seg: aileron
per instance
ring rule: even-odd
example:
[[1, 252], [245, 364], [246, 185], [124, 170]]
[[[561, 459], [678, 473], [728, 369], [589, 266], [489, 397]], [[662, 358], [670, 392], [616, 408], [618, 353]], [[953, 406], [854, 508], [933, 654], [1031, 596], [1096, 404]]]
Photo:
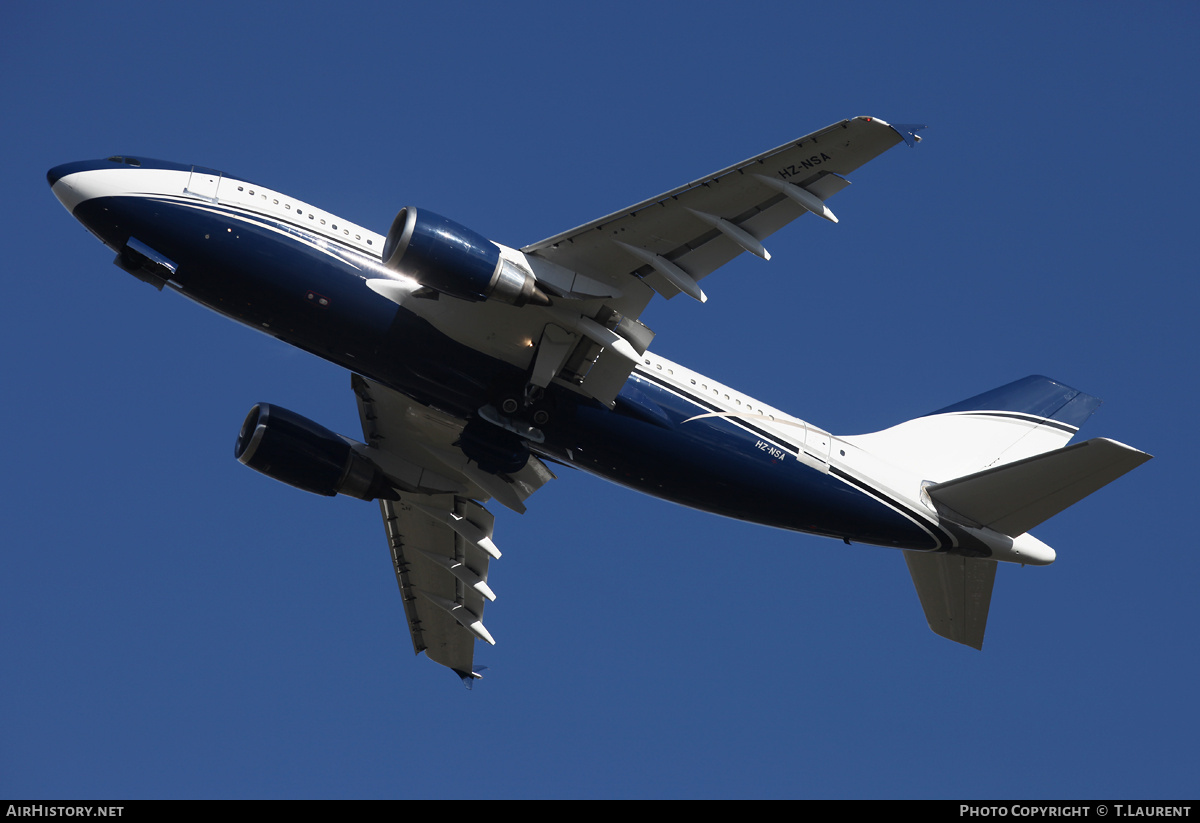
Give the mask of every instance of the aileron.
[[484, 606], [497, 598], [488, 581], [489, 562], [502, 556], [493, 539], [494, 517], [479, 501], [493, 497], [510, 508], [523, 512], [524, 500], [554, 476], [536, 456], [514, 475], [499, 475], [480, 470], [459, 449], [464, 422], [361, 376], [352, 376], [369, 457], [397, 482], [399, 499], [379, 501], [392, 561], [415, 651], [458, 672], [469, 686], [473, 671], [474, 640], [496, 643], [483, 621]]
[[847, 184], [844, 176], [907, 137], [878, 118], [852, 118], [755, 156], [667, 192], [522, 249], [527, 254], [617, 285], [639, 277], [667, 299], [681, 292], [703, 301], [697, 282], [745, 250], [769, 260], [762, 240], [803, 214], [810, 211], [836, 223], [836, 219], [823, 202]]
[[402, 494], [400, 501], [380, 501], [394, 569], [415, 651], [424, 651], [432, 660], [462, 673], [472, 673], [475, 638], [495, 643], [481, 621], [485, 602], [496, 598], [487, 583], [489, 554], [474, 543], [465, 539], [447, 524], [443, 514], [452, 514], [470, 523], [480, 533], [490, 533], [493, 521], [491, 514], [473, 501], [446, 495], [424, 497], [419, 504]]

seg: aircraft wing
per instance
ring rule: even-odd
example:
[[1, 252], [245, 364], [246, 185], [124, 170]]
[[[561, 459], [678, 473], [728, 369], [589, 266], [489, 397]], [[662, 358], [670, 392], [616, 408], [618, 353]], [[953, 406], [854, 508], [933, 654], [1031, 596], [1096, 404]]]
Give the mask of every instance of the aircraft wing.
[[416, 654], [424, 650], [429, 658], [454, 670], [469, 688], [474, 677], [473, 654], [476, 639], [495, 644], [482, 621], [484, 605], [496, 597], [487, 583], [489, 562], [501, 556], [492, 539], [494, 517], [480, 502], [493, 498], [512, 509], [524, 512], [524, 500], [554, 475], [534, 456], [516, 475], [487, 474], [468, 462], [456, 445], [465, 422], [355, 374], [352, 383], [357, 398], [368, 455], [398, 488], [399, 500], [379, 500], [397, 581]]
[[[598, 280], [622, 293], [638, 278], [668, 299], [682, 292], [702, 301], [706, 299], [697, 282], [745, 250], [769, 260], [763, 240], [793, 220], [810, 211], [836, 223], [824, 201], [849, 184], [844, 176], [900, 142], [915, 144], [920, 126], [890, 125], [876, 118], [858, 117], [842, 121], [650, 199], [526, 247], [521, 251]], [[627, 314], [641, 310], [622, 307]]]

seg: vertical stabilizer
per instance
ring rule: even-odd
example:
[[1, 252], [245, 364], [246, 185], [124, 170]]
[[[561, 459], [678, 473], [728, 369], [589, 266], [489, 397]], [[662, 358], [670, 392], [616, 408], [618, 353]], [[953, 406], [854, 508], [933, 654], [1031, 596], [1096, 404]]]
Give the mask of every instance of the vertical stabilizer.
[[1146, 461], [1151, 456], [1113, 440], [1099, 438], [1068, 446], [1068, 442], [1100, 404], [1099, 399], [1042, 376], [1030, 376], [877, 433], [842, 438], [868, 453], [920, 477], [925, 502], [936, 509], [941, 525], [955, 535], [956, 545], [946, 553], [905, 552], [906, 562], [932, 632], [980, 650], [982, 646], [998, 561], [1042, 565], [1054, 562], [1055, 551], [1028, 533], [1032, 528]]
[[924, 479], [940, 482], [1019, 460], [1064, 446], [1100, 404], [1099, 399], [1043, 376], [1030, 376], [879, 432], [842, 438], [848, 442], [896, 466], [916, 472]]

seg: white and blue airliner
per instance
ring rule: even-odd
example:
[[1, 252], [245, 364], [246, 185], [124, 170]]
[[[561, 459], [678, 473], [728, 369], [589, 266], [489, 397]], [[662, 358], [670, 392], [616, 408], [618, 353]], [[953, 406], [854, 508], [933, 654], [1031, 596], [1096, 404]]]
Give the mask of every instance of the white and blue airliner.
[[279, 405], [254, 405], [237, 436], [235, 455], [246, 466], [311, 493], [378, 500], [415, 650], [472, 682], [475, 641], [495, 642], [483, 622], [490, 560], [498, 558], [489, 500], [523, 513], [527, 499], [566, 465], [661, 498], [745, 521], [902, 550], [931, 630], [957, 642], [981, 649], [997, 563], [1049, 565], [1056, 553], [1028, 532], [1040, 523], [1149, 459], [1149, 455], [1109, 439], [1068, 443], [1100, 401], [1048, 377], [1027, 377], [883, 431], [842, 437], [650, 352], [653, 333], [639, 318], [655, 295], [706, 300], [701, 280], [743, 251], [769, 260], [764, 240], [806, 213], [837, 222], [826, 201], [849, 184], [845, 176], [901, 141], [915, 146], [920, 128], [856, 116], [584, 225], [522, 248], [508, 247], [425, 209], [405, 207], [384, 236], [271, 188], [209, 168], [124, 155], [60, 165], [47, 174], [54, 194], [74, 217], [113, 251], [118, 267], [161, 290], [165, 288], [349, 370], [363, 429], [362, 441], [339, 435]]

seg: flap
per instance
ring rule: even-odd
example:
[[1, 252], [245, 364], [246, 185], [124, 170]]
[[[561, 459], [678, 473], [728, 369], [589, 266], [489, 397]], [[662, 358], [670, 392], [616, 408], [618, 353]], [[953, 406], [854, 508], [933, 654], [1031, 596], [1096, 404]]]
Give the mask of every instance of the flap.
[[843, 176], [905, 139], [920, 127], [894, 128], [878, 118], [861, 117], [845, 120], [662, 194], [527, 247], [521, 250], [623, 289], [631, 277], [640, 278], [668, 299], [681, 291], [703, 301], [697, 282], [744, 250], [769, 258], [761, 241], [809, 210], [836, 221], [823, 202], [848, 184]]
[[380, 501], [393, 564], [415, 652], [425, 651], [431, 660], [454, 670], [468, 686], [474, 677], [473, 654], [476, 639], [495, 643], [482, 621], [484, 603], [496, 598], [487, 583], [489, 557], [499, 555], [490, 538], [494, 521], [492, 515], [476, 502], [451, 495], [417, 497], [403, 493], [399, 501]]
[[358, 402], [368, 458], [386, 474], [400, 492], [399, 501], [379, 501], [391, 555], [415, 651], [456, 671], [469, 687], [474, 676], [473, 653], [476, 639], [495, 644], [482, 621], [485, 603], [496, 598], [487, 582], [489, 562], [501, 556], [492, 539], [494, 517], [480, 502], [492, 498], [522, 513], [526, 499], [555, 475], [535, 456], [515, 474], [488, 474], [466, 458], [458, 445], [466, 421], [427, 406], [360, 375], [353, 375], [352, 383]]

